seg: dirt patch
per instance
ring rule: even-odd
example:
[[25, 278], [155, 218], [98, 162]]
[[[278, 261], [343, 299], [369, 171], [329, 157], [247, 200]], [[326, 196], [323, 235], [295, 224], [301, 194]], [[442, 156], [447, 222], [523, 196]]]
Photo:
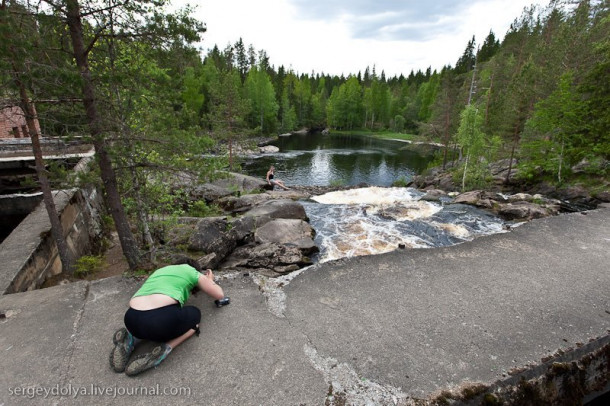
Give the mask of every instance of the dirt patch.
[[92, 275], [92, 279], [100, 279], [112, 276], [121, 275], [130, 269], [125, 258], [116, 232], [112, 232], [110, 245], [104, 255], [104, 267], [99, 271]]

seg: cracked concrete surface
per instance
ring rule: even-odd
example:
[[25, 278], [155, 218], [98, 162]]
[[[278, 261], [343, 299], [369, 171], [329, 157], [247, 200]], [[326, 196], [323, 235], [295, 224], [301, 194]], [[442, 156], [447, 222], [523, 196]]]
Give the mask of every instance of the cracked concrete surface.
[[[202, 293], [188, 300], [202, 310], [202, 334], [179, 347], [158, 368], [134, 378], [112, 372], [108, 364], [112, 333], [121, 326], [128, 300], [142, 282], [116, 277], [0, 297], [0, 382], [0, 405], [97, 404], [155, 405], [160, 404], [253, 405], [405, 405], [472, 382], [490, 383], [507, 378], [510, 371], [540, 364], [542, 358], [607, 335], [610, 328], [610, 209], [534, 221], [509, 232], [442, 249], [402, 250], [383, 255], [342, 260], [316, 265], [295, 274], [273, 280], [239, 274], [226, 275], [220, 282], [233, 303], [218, 310]], [[147, 343], [138, 352], [151, 348]]]

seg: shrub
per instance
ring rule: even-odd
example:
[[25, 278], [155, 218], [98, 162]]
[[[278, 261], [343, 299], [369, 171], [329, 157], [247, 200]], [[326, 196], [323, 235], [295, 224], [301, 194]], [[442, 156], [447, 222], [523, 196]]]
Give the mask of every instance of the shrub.
[[85, 277], [98, 271], [105, 265], [104, 257], [100, 256], [82, 256], [76, 261], [75, 268], [74, 272], [76, 276], [81, 277]]
[[407, 187], [408, 183], [407, 179], [403, 176], [401, 176], [401, 177], [395, 180], [392, 184], [393, 187]]

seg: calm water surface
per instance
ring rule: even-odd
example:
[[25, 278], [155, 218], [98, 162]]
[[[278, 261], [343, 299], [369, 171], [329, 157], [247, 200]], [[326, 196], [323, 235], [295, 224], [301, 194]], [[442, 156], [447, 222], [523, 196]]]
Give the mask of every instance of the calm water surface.
[[327, 186], [332, 184], [353, 185], [364, 183], [380, 186], [389, 186], [398, 179], [404, 178], [408, 181], [415, 175], [424, 170], [431, 159], [431, 155], [424, 155], [407, 149], [404, 142], [389, 140], [382, 140], [363, 135], [336, 134], [332, 135], [309, 134], [280, 137], [271, 144], [280, 148], [278, 153], [249, 158], [242, 165], [245, 173], [255, 177], [264, 178], [270, 165], [276, 166], [276, 178], [281, 179], [288, 185]]

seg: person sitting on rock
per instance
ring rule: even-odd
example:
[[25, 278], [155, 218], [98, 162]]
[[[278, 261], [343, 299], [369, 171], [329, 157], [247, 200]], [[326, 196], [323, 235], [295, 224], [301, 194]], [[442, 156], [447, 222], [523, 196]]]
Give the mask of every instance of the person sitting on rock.
[[270, 168], [266, 176], [267, 183], [272, 186], [272, 188], [276, 185], [280, 187], [285, 190], [289, 190], [282, 181], [278, 179], [274, 179], [274, 174], [275, 168], [274, 166], [270, 166]]
[[[191, 293], [199, 289], [216, 300], [217, 307], [229, 303], [229, 299], [225, 297], [223, 289], [214, 282], [214, 275], [209, 268], [205, 274], [199, 272], [200, 268], [196, 261], [189, 259], [184, 259], [175, 264], [158, 269], [150, 276], [130, 300], [129, 307], [124, 316], [125, 326], [114, 333], [113, 339], [114, 345], [110, 355], [110, 366], [117, 372], [124, 372], [129, 376], [136, 375], [159, 365], [173, 349], [195, 334], [199, 335], [199, 325], [201, 318], [201, 311], [196, 306], [183, 306]], [[160, 343], [149, 352], [136, 357], [129, 363], [129, 359], [135, 347], [141, 340], [149, 340]]]

